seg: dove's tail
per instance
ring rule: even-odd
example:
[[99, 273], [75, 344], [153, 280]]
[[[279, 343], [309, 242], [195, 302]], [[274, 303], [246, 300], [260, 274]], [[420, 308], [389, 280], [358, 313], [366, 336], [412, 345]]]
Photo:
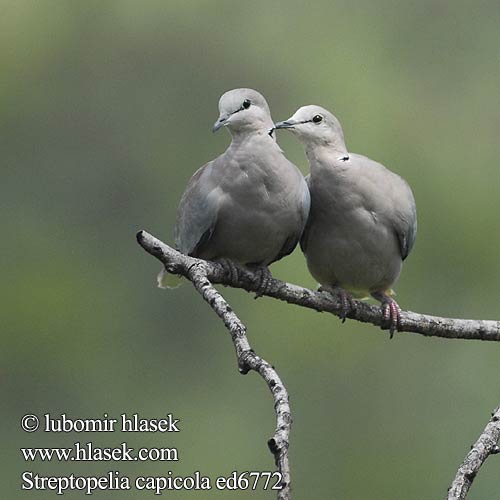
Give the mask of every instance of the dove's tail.
[[157, 277], [157, 283], [159, 288], [166, 289], [173, 289], [178, 287], [182, 284], [183, 280], [182, 276], [173, 274], [167, 272], [165, 268], [163, 267]]

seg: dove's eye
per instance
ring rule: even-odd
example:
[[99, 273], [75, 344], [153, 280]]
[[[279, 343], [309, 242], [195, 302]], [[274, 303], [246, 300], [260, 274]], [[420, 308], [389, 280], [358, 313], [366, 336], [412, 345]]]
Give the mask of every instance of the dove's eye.
[[320, 115], [315, 115], [312, 120], [315, 123], [320, 123], [323, 119], [324, 118]]
[[251, 103], [252, 102], [248, 99], [246, 99], [244, 100], [242, 105], [243, 109], [248, 109], [250, 107]]

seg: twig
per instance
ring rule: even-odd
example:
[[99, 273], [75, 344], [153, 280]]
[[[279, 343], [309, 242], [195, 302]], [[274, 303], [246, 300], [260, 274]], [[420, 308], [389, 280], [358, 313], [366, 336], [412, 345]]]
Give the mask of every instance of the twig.
[[[268, 442], [268, 446], [275, 459], [276, 466], [281, 474], [281, 487], [277, 496], [278, 500], [291, 500], [290, 483], [290, 471], [288, 455], [289, 441], [292, 419], [287, 390], [277, 372], [267, 361], [255, 354], [251, 347], [246, 334], [246, 328], [223, 297], [214, 287], [208, 278], [214, 265], [205, 261], [184, 256], [176, 252], [175, 272], [183, 275], [190, 280], [195, 288], [224, 323], [231, 336], [236, 353], [240, 373], [245, 374], [252, 370], [258, 373], [264, 379], [272, 394], [276, 417], [276, 429], [274, 435]], [[137, 236], [138, 242], [149, 252], [158, 257], [157, 251], [158, 245], [148, 233], [140, 232]]]
[[[137, 235], [138, 242], [145, 250], [160, 260], [169, 272], [185, 276], [190, 280], [187, 270], [195, 264], [203, 263], [207, 279], [213, 284], [221, 284], [254, 292], [259, 289], [260, 277], [251, 271], [243, 267], [238, 267], [237, 277], [229, 276], [225, 268], [217, 263], [204, 261], [183, 255], [145, 231], [140, 231]], [[402, 311], [399, 331], [421, 334], [425, 336], [460, 339], [494, 341], [500, 341], [500, 321], [445, 318], [421, 314], [409, 311]], [[341, 304], [338, 298], [326, 292], [315, 291], [275, 279], [271, 278], [264, 295], [322, 312], [327, 312], [337, 315], [341, 312]], [[381, 314], [380, 308], [361, 301], [355, 301], [356, 308], [347, 314], [348, 318], [377, 326], [384, 327]]]
[[499, 453], [499, 448], [497, 444], [500, 438], [500, 407], [495, 409], [489, 422], [482, 433], [469, 452], [460, 466], [454, 479], [448, 491], [447, 500], [464, 500], [466, 497], [474, 479], [489, 455]]

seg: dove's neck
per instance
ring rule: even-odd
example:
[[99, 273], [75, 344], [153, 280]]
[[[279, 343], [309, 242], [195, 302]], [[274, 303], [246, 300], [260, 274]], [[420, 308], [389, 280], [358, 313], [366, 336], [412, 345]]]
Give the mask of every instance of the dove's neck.
[[336, 143], [312, 144], [306, 146], [305, 152], [310, 164], [326, 165], [349, 158], [349, 154], [343, 140]]
[[249, 132], [250, 131], [231, 131], [232, 138], [231, 147], [238, 147], [245, 143], [252, 142], [269, 141], [276, 142], [275, 134], [269, 134], [273, 126], [273, 122], [270, 122], [269, 127]]

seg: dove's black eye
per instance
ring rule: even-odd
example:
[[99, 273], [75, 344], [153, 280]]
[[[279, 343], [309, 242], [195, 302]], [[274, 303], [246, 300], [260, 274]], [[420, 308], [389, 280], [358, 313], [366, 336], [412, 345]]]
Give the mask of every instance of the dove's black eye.
[[250, 107], [251, 103], [252, 102], [248, 99], [246, 99], [244, 100], [242, 105], [243, 109], [248, 109]]
[[312, 120], [315, 123], [320, 123], [323, 119], [324, 118], [320, 115], [315, 115]]

